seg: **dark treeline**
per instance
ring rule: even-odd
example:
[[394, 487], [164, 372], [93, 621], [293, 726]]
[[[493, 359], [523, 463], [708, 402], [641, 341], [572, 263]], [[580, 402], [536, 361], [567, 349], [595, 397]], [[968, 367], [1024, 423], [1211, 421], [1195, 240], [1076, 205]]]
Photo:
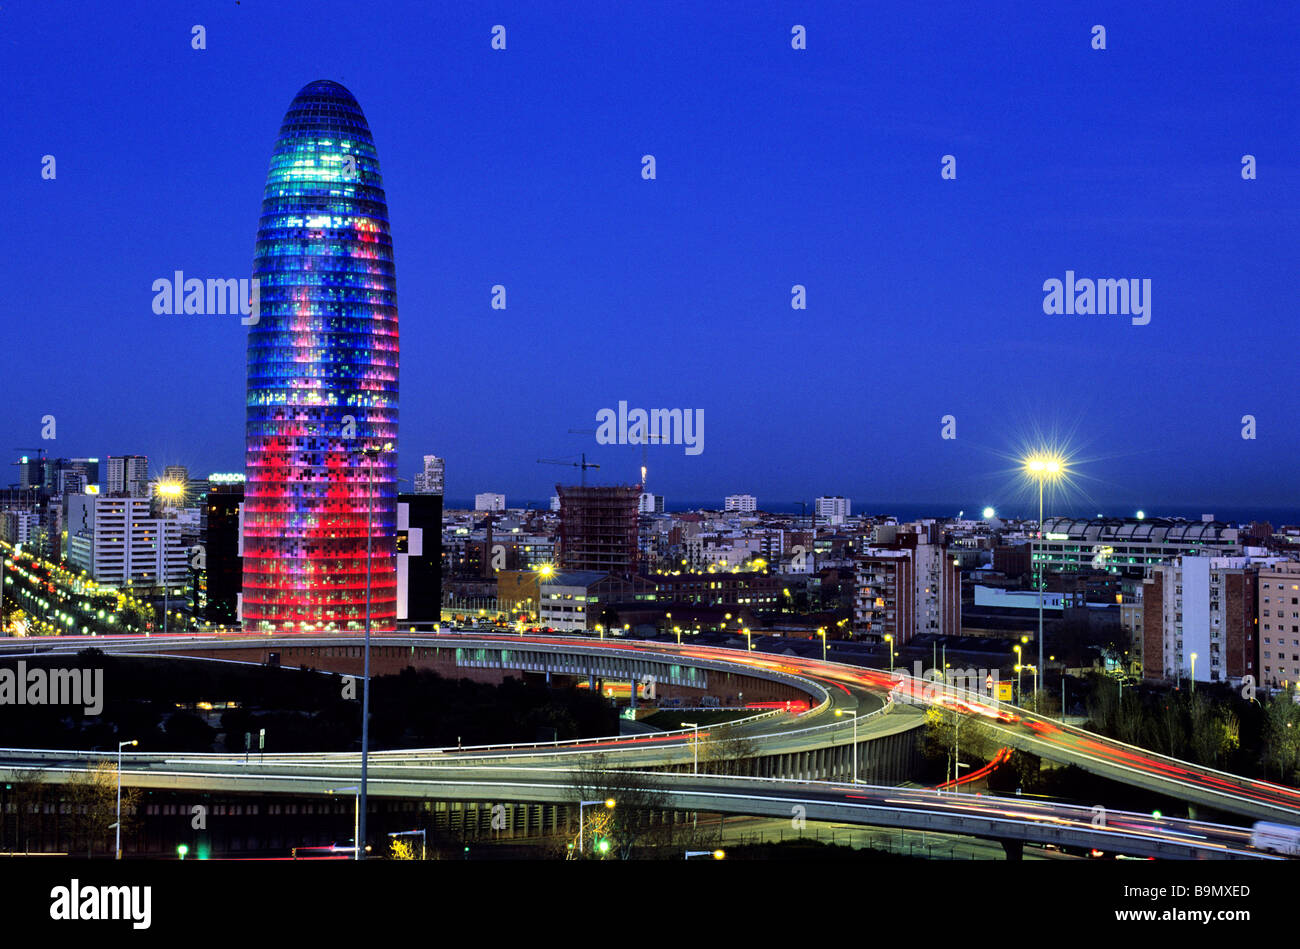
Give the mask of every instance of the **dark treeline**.
[[1120, 687], [1115, 679], [1095, 674], [1087, 682], [1086, 706], [1091, 730], [1153, 751], [1238, 774], [1295, 784], [1300, 778], [1300, 707], [1286, 690], [1270, 696], [1262, 688], [1251, 699], [1227, 685], [1198, 684], [1194, 693], [1189, 688], [1173, 689], [1150, 686]]
[[[90, 648], [72, 657], [26, 658], [26, 668], [103, 670], [102, 712], [90, 715], [80, 706], [0, 704], [0, 746], [115, 751], [119, 740], [138, 739], [138, 751], [244, 751], [247, 734], [253, 751], [257, 751], [259, 730], [266, 729], [265, 751], [345, 751], [359, 749], [362, 684], [359, 679], [349, 686], [343, 676], [306, 670], [192, 660], [115, 657]], [[617, 733], [617, 712], [596, 692], [507, 679], [501, 686], [444, 678], [431, 671], [408, 668], [400, 674], [373, 678], [371, 693], [371, 749], [523, 742], [600, 736]], [[237, 705], [220, 713], [219, 725], [210, 725], [196, 706], [205, 702], [221, 708], [230, 701]], [[17, 660], [5, 659], [0, 668], [17, 669]]]

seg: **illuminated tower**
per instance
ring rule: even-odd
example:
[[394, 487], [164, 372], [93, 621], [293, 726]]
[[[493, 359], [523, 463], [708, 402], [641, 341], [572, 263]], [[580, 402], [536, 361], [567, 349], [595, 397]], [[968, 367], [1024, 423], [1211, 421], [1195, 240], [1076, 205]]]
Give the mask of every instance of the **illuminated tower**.
[[256, 321], [249, 325], [242, 615], [243, 629], [306, 632], [360, 628], [365, 623], [367, 523], [373, 552], [370, 577], [371, 623], [375, 630], [393, 629], [396, 613], [396, 449], [398, 422], [398, 331], [394, 264], [385, 197], [375, 146], [366, 119], [352, 94], [340, 84], [319, 79], [296, 95], [283, 121], [270, 164], [255, 249]]

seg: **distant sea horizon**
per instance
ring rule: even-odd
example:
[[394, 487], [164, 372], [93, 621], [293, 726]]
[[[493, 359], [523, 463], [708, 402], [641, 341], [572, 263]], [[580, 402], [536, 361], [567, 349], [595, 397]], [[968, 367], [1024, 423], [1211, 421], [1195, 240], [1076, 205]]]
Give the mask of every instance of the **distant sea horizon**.
[[[1204, 515], [1212, 515], [1216, 521], [1234, 524], [1248, 524], [1253, 521], [1267, 521], [1275, 527], [1300, 524], [1300, 507], [1282, 506], [1248, 506], [1171, 504], [1142, 509], [1147, 518], [1180, 518], [1191, 521], [1201, 521]], [[850, 498], [853, 515], [896, 516], [901, 522], [927, 518], [954, 518], [961, 514], [967, 518], [980, 519], [983, 509], [947, 502], [925, 503], [865, 502]], [[1104, 517], [1133, 517], [1138, 508], [1114, 506], [1097, 508], [1077, 505], [1047, 508], [1045, 517], [1064, 516], [1081, 518]], [[672, 502], [665, 500], [665, 511], [671, 513], [722, 509], [721, 499]], [[799, 502], [781, 502], [763, 503], [760, 497], [758, 511], [777, 514], [811, 514], [812, 504], [808, 503], [806, 511], [802, 511]], [[1036, 519], [1036, 507], [1015, 506], [997, 510], [997, 516], [1024, 519]], [[550, 499], [513, 501], [507, 496], [507, 503], [511, 509], [549, 510]], [[444, 499], [446, 510], [472, 510], [475, 502], [471, 499]]]

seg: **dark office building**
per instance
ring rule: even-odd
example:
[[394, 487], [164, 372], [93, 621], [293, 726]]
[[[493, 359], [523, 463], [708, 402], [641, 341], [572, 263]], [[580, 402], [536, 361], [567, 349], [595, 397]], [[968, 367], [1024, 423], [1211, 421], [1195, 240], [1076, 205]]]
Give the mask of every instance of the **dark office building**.
[[238, 624], [237, 606], [242, 586], [243, 571], [242, 548], [240, 538], [240, 508], [244, 499], [244, 483], [212, 481], [208, 483], [202, 518], [201, 551], [191, 550], [191, 569], [195, 572], [196, 612], [206, 623], [223, 626], [233, 626]]
[[438, 625], [441, 613], [441, 551], [443, 498], [440, 494], [399, 494], [397, 510], [397, 621], [404, 625], [415, 626]]

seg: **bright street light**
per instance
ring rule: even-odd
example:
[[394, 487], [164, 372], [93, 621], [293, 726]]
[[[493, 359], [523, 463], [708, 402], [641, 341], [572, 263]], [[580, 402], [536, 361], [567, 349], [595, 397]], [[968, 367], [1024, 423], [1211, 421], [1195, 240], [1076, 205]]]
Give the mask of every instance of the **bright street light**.
[[1066, 473], [1066, 463], [1064, 458], [1058, 455], [1047, 453], [1037, 453], [1024, 459], [1024, 468], [1027, 475], [1038, 482], [1039, 510], [1037, 529], [1039, 545], [1037, 570], [1038, 584], [1038, 623], [1039, 667], [1043, 665], [1043, 617], [1044, 555], [1041, 548], [1043, 536], [1043, 499], [1044, 481], [1049, 480], [1056, 481]]

